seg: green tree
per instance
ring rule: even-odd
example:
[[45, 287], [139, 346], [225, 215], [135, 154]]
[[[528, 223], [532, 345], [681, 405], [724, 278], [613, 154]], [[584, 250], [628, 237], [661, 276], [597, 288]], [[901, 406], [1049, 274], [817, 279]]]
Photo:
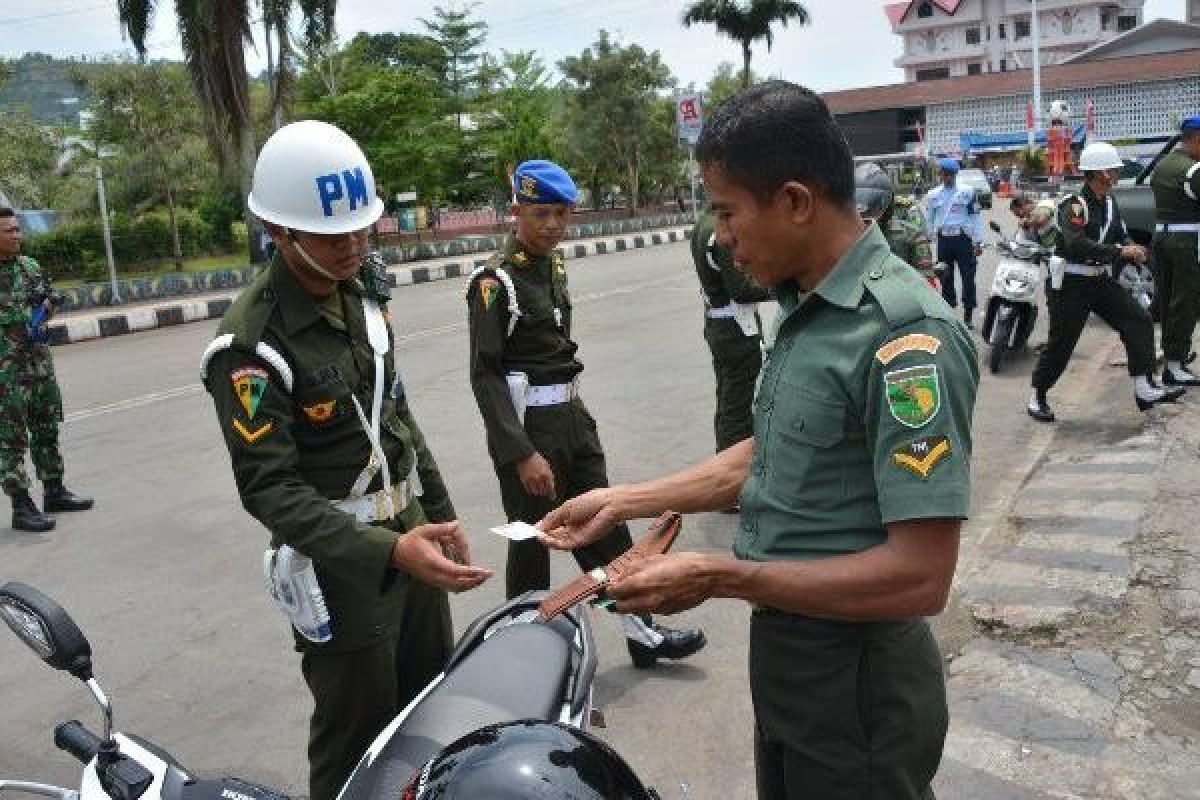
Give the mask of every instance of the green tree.
[[463, 130], [462, 116], [466, 110], [468, 101], [482, 86], [484, 75], [481, 71], [484, 61], [482, 46], [487, 36], [487, 26], [485, 22], [472, 18], [476, 4], [471, 4], [459, 10], [434, 6], [434, 20], [420, 19], [430, 35], [440, 46], [446, 54], [448, 68], [445, 74], [445, 85], [452, 104], [451, 112], [455, 115], [458, 129]]
[[686, 8], [681, 22], [686, 28], [696, 24], [712, 24], [718, 32], [738, 42], [742, 48], [743, 58], [742, 88], [750, 86], [751, 72], [750, 67], [753, 42], [764, 38], [769, 52], [773, 43], [772, 25], [777, 22], [786, 27], [791, 20], [801, 26], [808, 25], [811, 16], [803, 5], [792, 0], [749, 0], [748, 4], [735, 0], [698, 0]]
[[112, 63], [79, 75], [79, 81], [93, 99], [87, 137], [101, 147], [110, 147], [115, 152], [109, 174], [123, 175], [125, 190], [132, 205], [149, 206], [166, 203], [176, 267], [182, 270], [183, 256], [180, 240], [177, 208], [182, 196], [194, 195], [200, 187], [216, 178], [203, 155], [203, 122], [194, 102], [188, 76], [182, 66], [164, 63], [156, 64]]
[[559, 63], [560, 70], [575, 90], [571, 98], [570, 135], [576, 146], [576, 152], [590, 172], [599, 175], [607, 161], [618, 169], [633, 210], [640, 206], [642, 174], [662, 132], [655, 124], [655, 113], [661, 93], [674, 85], [674, 80], [658, 51], [648, 52], [637, 45], [623, 47], [611, 39], [606, 31], [601, 30], [597, 41], [577, 57], [568, 57]]
[[57, 161], [57, 145], [56, 136], [23, 111], [0, 108], [0, 194], [16, 207], [44, 207], [50, 195], [50, 184]]
[[[706, 108], [711, 109], [715, 108], [732, 95], [743, 88], [742, 78], [735, 65], [729, 62], [722, 62], [706, 86], [705, 101]], [[758, 77], [751, 72], [749, 83], [752, 84], [758, 82]]]

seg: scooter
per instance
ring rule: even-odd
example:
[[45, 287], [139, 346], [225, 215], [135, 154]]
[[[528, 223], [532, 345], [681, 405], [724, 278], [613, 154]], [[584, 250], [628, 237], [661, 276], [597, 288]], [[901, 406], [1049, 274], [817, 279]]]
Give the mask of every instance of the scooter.
[[[485, 725], [522, 719], [557, 721], [583, 728], [589, 723], [596, 662], [595, 648], [586, 612], [577, 605], [543, 623], [537, 609], [547, 592], [530, 592], [478, 617], [462, 635], [445, 669], [376, 738], [341, 791], [340, 800], [397, 799], [416, 770], [446, 745]], [[66, 800], [291, 800], [284, 792], [233, 776], [218, 780], [199, 780], [165, 749], [136, 735], [114, 732], [112, 706], [93, 674], [90, 644], [66, 611], [48, 596], [25, 584], [13, 581], [0, 587], [0, 616], [12, 631], [46, 663], [85, 682], [103, 713], [103, 736], [96, 735], [75, 719], [55, 727], [54, 744], [84, 764], [80, 787], [74, 789], [24, 781], [0, 779], [0, 795], [16, 792]]]
[[997, 223], [993, 220], [988, 224], [1000, 237], [995, 246], [1002, 256], [995, 272], [981, 330], [982, 339], [990, 345], [988, 367], [993, 374], [998, 372], [1007, 356], [1024, 348], [1033, 329], [1038, 315], [1037, 288], [1042, 278], [1041, 266], [1047, 263], [1052, 255], [1049, 250], [1035, 243], [1019, 241], [1012, 237], [1006, 237]]

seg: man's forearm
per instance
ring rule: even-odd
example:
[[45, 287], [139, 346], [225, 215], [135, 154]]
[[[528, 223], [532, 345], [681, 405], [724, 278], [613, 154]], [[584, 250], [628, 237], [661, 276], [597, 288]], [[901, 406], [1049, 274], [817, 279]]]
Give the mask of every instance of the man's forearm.
[[618, 487], [621, 516], [626, 519], [649, 518], [667, 509], [684, 513], [724, 510], [735, 504], [748, 473], [753, 451], [753, 439], [749, 438], [692, 467], [666, 477], [642, 483]]

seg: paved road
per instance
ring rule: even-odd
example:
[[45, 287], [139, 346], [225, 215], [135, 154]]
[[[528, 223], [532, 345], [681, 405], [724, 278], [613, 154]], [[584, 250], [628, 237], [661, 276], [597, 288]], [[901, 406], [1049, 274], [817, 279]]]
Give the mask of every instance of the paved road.
[[[197, 356], [213, 334], [215, 322], [200, 323], [59, 348], [56, 357], [67, 403], [65, 434], [69, 485], [99, 498], [95, 512], [62, 518], [54, 535], [36, 536], [0, 531], [0, 581], [18, 577], [53, 594], [73, 613], [93, 641], [98, 675], [115, 703], [117, 725], [164, 743], [198, 774], [237, 774], [304, 792], [307, 698], [286, 629], [265, 597], [258, 566], [265, 536], [239, 505], [211, 407], [197, 380]], [[685, 244], [581, 260], [571, 266], [586, 399], [598, 420], [616, 482], [649, 477], [702, 458], [711, 451], [712, 375], [700, 332], [699, 300]], [[694, 798], [752, 798], [750, 714], [745, 679], [747, 608], [736, 602], [714, 602], [676, 619], [679, 624], [704, 626], [712, 643], [692, 661], [644, 673], [630, 668], [616, 624], [600, 617], [597, 627], [601, 656], [596, 695], [609, 723], [603, 732], [667, 798], [680, 797], [685, 782]], [[402, 288], [393, 302], [400, 368], [480, 560], [501, 567], [504, 548], [485, 528], [502, 520], [498, 492], [465, 373], [467, 354], [461, 280]], [[51, 725], [74, 716], [92, 723], [98, 718], [83, 687], [42, 667], [8, 634], [0, 636], [0, 776], [71, 783], [79, 775], [71, 760], [51, 747]], [[975, 516], [964, 538], [963, 565], [968, 568], [1031, 459], [1037, 459], [1049, 437], [1022, 413], [1031, 362], [1027, 357], [999, 376], [985, 376], [976, 413]], [[728, 516], [703, 515], [687, 520], [685, 547], [727, 551], [735, 523]], [[457, 629], [502, 598], [502, 585], [497, 581], [453, 601]], [[1112, 339], [1086, 335], [1067, 381], [1105, 369], [1096, 353]], [[969, 631], [962, 612], [955, 607], [939, 621], [939, 633], [951, 648], [965, 641]], [[1086, 399], [1066, 390], [1059, 394], [1061, 413], [1080, 413]], [[554, 560], [556, 581], [572, 578], [574, 563], [561, 555]], [[978, 282], [984, 296], [991, 277], [986, 264]]]

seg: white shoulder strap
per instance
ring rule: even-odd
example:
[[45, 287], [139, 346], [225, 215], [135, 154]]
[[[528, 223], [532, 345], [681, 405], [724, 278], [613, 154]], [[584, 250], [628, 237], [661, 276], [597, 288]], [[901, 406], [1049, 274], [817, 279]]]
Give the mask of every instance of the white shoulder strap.
[[705, 250], [706, 261], [709, 267], [715, 271], [720, 272], [720, 268], [713, 256], [713, 249], [716, 245], [716, 238], [715, 233], [712, 233], [709, 238]]
[[[288, 392], [292, 391], [294, 383], [294, 375], [285, 358], [278, 351], [261, 341], [256, 344], [255, 354], [274, 370]], [[231, 347], [235, 338], [234, 334], [227, 333], [217, 337], [207, 346], [202, 355], [201, 366], [201, 381], [207, 380], [207, 369], [213, 357], [218, 353]]]
[[516, 290], [511, 278], [506, 271], [497, 266], [483, 265], [475, 269], [468, 278], [466, 292], [469, 293], [470, 288], [478, 277], [485, 273], [493, 273], [505, 288], [508, 298], [507, 308], [510, 315], [506, 337], [511, 336], [521, 314], [518, 304]]

